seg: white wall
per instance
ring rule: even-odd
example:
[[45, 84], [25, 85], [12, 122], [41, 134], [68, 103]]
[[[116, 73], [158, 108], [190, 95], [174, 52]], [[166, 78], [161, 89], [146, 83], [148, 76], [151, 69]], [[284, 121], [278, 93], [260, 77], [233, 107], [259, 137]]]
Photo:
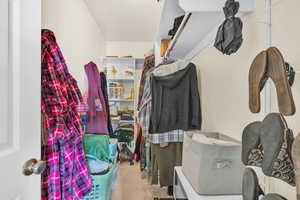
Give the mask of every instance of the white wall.
[[248, 73], [251, 63], [254, 58], [265, 46], [265, 25], [261, 23], [257, 23], [256, 19], [263, 19], [264, 1], [257, 0], [255, 12], [247, 16], [243, 19], [244, 25], [244, 41], [242, 47], [237, 53], [230, 56], [226, 56], [219, 52], [212, 44], [196, 56], [193, 61], [200, 70], [201, 74], [200, 80], [201, 82], [201, 95], [203, 115], [203, 129], [209, 131], [218, 131], [232, 136], [239, 139], [241, 138], [243, 128], [249, 123], [253, 121], [262, 119], [263, 115], [261, 114], [256, 115], [251, 113], [248, 107]]
[[84, 85], [83, 75], [84, 71], [84, 65], [91, 61], [93, 61], [100, 67], [101, 56], [105, 56], [105, 41], [102, 32], [89, 11], [84, 0], [42, 0], [42, 27], [50, 29], [55, 33], [58, 42], [61, 48], [69, 69], [72, 74], [78, 82], [80, 88], [82, 89]]
[[[204, 119], [203, 128], [208, 131], [218, 131], [232, 136], [236, 138], [241, 138], [244, 127], [249, 123], [258, 120], [262, 120], [265, 116], [262, 111], [260, 114], [252, 114], [248, 107], [248, 72], [252, 61], [258, 53], [266, 48], [266, 24], [262, 22], [266, 20], [265, 1], [256, 0], [256, 5], [255, 12], [243, 18], [244, 26], [244, 42], [240, 50], [235, 54], [231, 56], [224, 56], [215, 49], [212, 44], [198, 55], [193, 61], [197, 65], [201, 72], [201, 86], [203, 115]], [[300, 37], [299, 39], [300, 24], [299, 15], [300, 0], [279, 0], [273, 2], [273, 26], [272, 30], [273, 34], [273, 45], [279, 47], [286, 59], [296, 70], [300, 70], [299, 49]], [[290, 186], [282, 181], [271, 178], [266, 179], [260, 175], [260, 180], [261, 184], [265, 181], [265, 189], [269, 192], [275, 192], [281, 194], [290, 200], [296, 199], [296, 195], [295, 188]], [[296, 114], [295, 116], [287, 118], [289, 125], [294, 131], [295, 135], [300, 131], [300, 115]], [[293, 90], [296, 106], [300, 110], [300, 91], [299, 80], [297, 76]], [[273, 89], [272, 108], [273, 111], [277, 111], [277, 100]]]
[[141, 42], [125, 41], [107, 41], [106, 44], [106, 56], [132, 56], [136, 58], [143, 58], [145, 53], [149, 52], [149, 50], [153, 48], [154, 45], [153, 42], [139, 41]]

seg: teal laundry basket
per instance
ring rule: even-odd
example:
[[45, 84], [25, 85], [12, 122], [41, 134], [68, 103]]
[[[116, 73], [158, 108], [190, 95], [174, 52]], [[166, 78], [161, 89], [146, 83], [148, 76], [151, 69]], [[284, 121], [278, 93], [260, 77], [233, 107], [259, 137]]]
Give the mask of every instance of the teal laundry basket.
[[112, 190], [113, 189], [116, 178], [117, 170], [117, 165], [115, 164], [107, 174], [103, 175], [94, 175], [92, 176], [93, 182], [93, 187], [91, 192], [82, 199], [83, 200], [111, 200]]

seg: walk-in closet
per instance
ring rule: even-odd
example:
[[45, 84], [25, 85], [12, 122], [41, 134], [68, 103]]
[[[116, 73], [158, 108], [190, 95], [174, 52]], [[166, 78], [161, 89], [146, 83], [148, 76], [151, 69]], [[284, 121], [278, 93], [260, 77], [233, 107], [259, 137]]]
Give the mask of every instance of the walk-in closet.
[[295, 0], [0, 0], [0, 127], [0, 199], [7, 200], [300, 200], [300, 116], [298, 112], [300, 105], [300, 85], [299, 81], [300, 65], [299, 47], [300, 41], [300, 0]]

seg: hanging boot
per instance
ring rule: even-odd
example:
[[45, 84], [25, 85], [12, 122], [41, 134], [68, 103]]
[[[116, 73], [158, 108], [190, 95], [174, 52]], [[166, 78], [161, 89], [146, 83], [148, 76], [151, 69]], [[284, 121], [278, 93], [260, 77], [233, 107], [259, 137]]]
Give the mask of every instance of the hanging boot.
[[292, 157], [294, 164], [296, 176], [295, 180], [296, 184], [297, 195], [297, 199], [300, 200], [300, 134], [298, 134], [293, 144], [292, 151]]
[[262, 195], [264, 195], [264, 193], [260, 186], [259, 185], [258, 178], [255, 172], [252, 168], [246, 168], [244, 172], [243, 179], [243, 183], [242, 192], [243, 200], [259, 200], [259, 196]]
[[291, 156], [291, 150], [294, 138], [292, 131], [288, 127], [286, 122], [284, 118], [281, 114], [275, 113], [271, 113], [265, 117], [262, 123], [261, 134], [261, 142], [264, 152], [262, 164], [262, 169], [265, 175], [280, 179], [284, 181], [293, 186], [295, 185], [295, 175], [293, 162]]
[[288, 84], [289, 82], [290, 87], [292, 87], [294, 83], [296, 73], [295, 72], [293, 67], [287, 62], [285, 62], [285, 67], [286, 73], [288, 80]]
[[243, 132], [242, 139], [242, 160], [245, 166], [246, 165], [261, 167], [262, 165], [263, 155], [263, 151], [260, 139], [261, 128], [262, 126], [262, 122], [254, 122], [246, 126], [246, 127]]
[[296, 111], [291, 89], [287, 78], [285, 61], [280, 51], [275, 47], [272, 47], [267, 50], [267, 55], [268, 61], [267, 74], [273, 81], [275, 85], [277, 94], [278, 104], [280, 113], [287, 116], [293, 115]]
[[296, 177], [296, 183], [297, 195], [297, 199], [300, 200], [300, 172], [299, 174], [300, 166], [300, 134], [298, 134], [293, 144], [292, 153], [292, 157], [294, 162]]
[[[289, 63], [285, 62], [285, 67], [287, 79], [290, 86], [291, 87], [293, 86], [295, 78], [296, 73], [295, 72], [293, 67], [292, 66], [291, 67]], [[262, 91], [265, 85], [269, 78], [267, 75], [267, 73], [263, 78], [261, 82], [260, 89], [260, 91]]]
[[267, 63], [267, 53], [266, 51], [262, 51], [262, 52], [258, 54], [252, 63], [249, 72], [249, 107], [251, 112], [254, 113], [259, 113], [261, 109], [261, 104], [260, 99], [261, 101], [260, 93], [266, 81]]
[[273, 194], [271, 193], [266, 195], [261, 199], [264, 200], [287, 200], [287, 199], [278, 194]]

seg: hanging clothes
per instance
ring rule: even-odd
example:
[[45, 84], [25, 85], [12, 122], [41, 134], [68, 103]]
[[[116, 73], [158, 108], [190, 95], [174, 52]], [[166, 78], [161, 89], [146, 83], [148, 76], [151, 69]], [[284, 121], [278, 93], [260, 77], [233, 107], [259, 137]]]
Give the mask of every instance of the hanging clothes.
[[136, 136], [137, 135], [135, 143], [135, 148], [134, 152], [135, 156], [135, 160], [138, 162], [140, 161], [142, 153], [141, 150], [143, 136], [142, 135], [142, 130], [140, 124], [135, 125], [137, 126], [137, 132]]
[[137, 110], [140, 110], [141, 104], [142, 104], [141, 101], [143, 95], [145, 80], [147, 72], [155, 66], [155, 57], [153, 56], [149, 56], [145, 58], [144, 65], [141, 77], [139, 90], [138, 99]]
[[42, 174], [42, 200], [79, 200], [90, 192], [92, 188], [92, 181], [88, 171], [88, 167], [85, 158], [83, 147], [82, 137], [83, 131], [80, 117], [76, 110], [76, 106], [82, 103], [82, 97], [76, 81], [68, 71], [65, 61], [56, 40], [54, 33], [49, 30], [42, 30], [41, 81], [41, 110], [43, 118], [44, 128], [43, 133], [47, 135], [47, 139], [46, 144], [42, 146], [42, 159], [46, 161], [46, 169]]
[[184, 130], [174, 130], [162, 133], [153, 133], [149, 134], [150, 119], [152, 110], [152, 97], [150, 75], [159, 76], [166, 76], [172, 74], [185, 68], [190, 63], [184, 60], [179, 60], [173, 63], [169, 64], [168, 59], [166, 64], [162, 64], [157, 68], [153, 68], [145, 74], [145, 81], [143, 91], [143, 95], [141, 99], [141, 106], [140, 110], [138, 114], [139, 121], [142, 128], [142, 133], [144, 137], [147, 137], [149, 142], [155, 144], [178, 142], [183, 142], [184, 136]]
[[113, 134], [112, 123], [111, 125], [110, 114], [110, 109], [108, 97], [107, 86], [107, 81], [106, 76], [104, 72], [100, 72], [101, 82], [101, 90], [103, 94], [105, 102], [107, 114], [106, 117], [107, 115], [107, 128], [108, 126], [109, 135], [112, 135]]
[[150, 76], [146, 77], [146, 78], [143, 95], [142, 100], [141, 99], [142, 106], [138, 114], [139, 121], [142, 129], [142, 136], [147, 137], [149, 142], [155, 144], [165, 143], [174, 142], [183, 142], [184, 136], [184, 131], [182, 130], [175, 130], [162, 133], [153, 133], [149, 134], [150, 118], [152, 109], [151, 94], [150, 80]]
[[[141, 125], [143, 136], [147, 138], [146, 145], [148, 141], [151, 145], [147, 153], [147, 148], [146, 150], [146, 165], [140, 166], [146, 168], [151, 184], [156, 184], [160, 183], [161, 186], [173, 186], [173, 176], [174, 166], [182, 166], [182, 145], [185, 131], [179, 127], [174, 129], [171, 127], [170, 131], [150, 133], [150, 122], [153, 112], [152, 107], [157, 105], [152, 101], [156, 98], [151, 84], [151, 79], [154, 77], [164, 78], [165, 77], [177, 77], [176, 73], [190, 70], [188, 68], [195, 65], [183, 60], [179, 60], [173, 63], [167, 61], [171, 59], [166, 59], [159, 67], [153, 68], [146, 73], [141, 101], [141, 105], [138, 114], [139, 121]], [[201, 119], [200, 98], [198, 92], [198, 88], [197, 73], [194, 67], [188, 76], [183, 75], [179, 77], [178, 82], [190, 79], [188, 83], [193, 84], [194, 89], [185, 89], [180, 95], [180, 97], [188, 97], [193, 96], [194, 100], [192, 101], [198, 101], [199, 109], [195, 106], [195, 110], [190, 113], [197, 112], [193, 116], [200, 116], [197, 121], [199, 120], [198, 125], [200, 127], [189, 127], [192, 129], [201, 127]], [[177, 106], [183, 107], [190, 103], [189, 100], [178, 104], [172, 111], [177, 111], [181, 109]], [[177, 99], [180, 101], [177, 97], [171, 99], [171, 103]], [[192, 72], [194, 77], [190, 77]], [[172, 89], [176, 89], [176, 87], [172, 87]]]
[[201, 114], [200, 96], [199, 94], [196, 67], [193, 63], [189, 63], [186, 68], [169, 75], [161, 77], [157, 76], [152, 76], [151, 79], [152, 106], [152, 110], [151, 114], [149, 131], [151, 135], [151, 133], [162, 133], [175, 130], [182, 130], [187, 131], [196, 129], [200, 130], [202, 121]]
[[88, 118], [86, 128], [86, 133], [107, 135], [109, 134], [108, 130], [108, 126], [107, 119], [108, 119], [104, 97], [101, 88], [101, 83], [100, 74], [96, 64], [92, 62], [91, 62], [86, 65], [85, 66], [85, 70], [88, 80], [88, 103], [89, 109], [87, 113]]
[[173, 185], [174, 177], [174, 168], [177, 166], [182, 166], [182, 161], [183, 143], [177, 142], [175, 143], [170, 143], [167, 147], [161, 148], [159, 144], [151, 144], [151, 184], [158, 184], [158, 180], [161, 187], [167, 186], [171, 186]]
[[147, 164], [147, 152], [145, 151], [147, 151], [146, 147], [147, 149], [146, 144], [146, 138], [142, 136], [141, 138], [140, 151], [140, 170], [142, 171], [146, 170]]

